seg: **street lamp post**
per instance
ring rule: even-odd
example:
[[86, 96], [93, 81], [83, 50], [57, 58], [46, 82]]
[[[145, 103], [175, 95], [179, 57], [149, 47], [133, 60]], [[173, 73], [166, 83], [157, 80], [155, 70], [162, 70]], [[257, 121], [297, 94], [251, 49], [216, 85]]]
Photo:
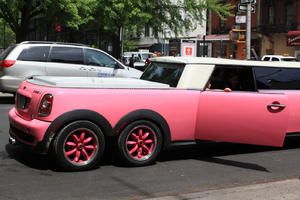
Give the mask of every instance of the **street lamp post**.
[[239, 10], [246, 11], [246, 24], [247, 22], [246, 29], [246, 59], [250, 60], [251, 58], [251, 13], [255, 11], [255, 8], [256, 0], [240, 0]]
[[246, 59], [249, 60], [251, 59], [251, 3], [248, 3], [247, 6], [247, 21], [246, 38]]

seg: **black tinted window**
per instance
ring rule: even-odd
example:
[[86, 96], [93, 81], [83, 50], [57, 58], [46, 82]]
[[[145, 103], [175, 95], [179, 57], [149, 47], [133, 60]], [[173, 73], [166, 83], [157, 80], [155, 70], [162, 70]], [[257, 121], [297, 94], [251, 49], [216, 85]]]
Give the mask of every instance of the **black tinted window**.
[[213, 72], [209, 81], [210, 87], [210, 89], [220, 89], [222, 90], [226, 88], [230, 88], [233, 91], [254, 91], [255, 89], [254, 80], [253, 76], [252, 69], [247, 67], [229, 66], [216, 66], [215, 70]]
[[114, 68], [116, 66], [117, 62], [113, 59], [105, 54], [99, 51], [88, 49], [86, 49], [86, 60], [88, 65], [101, 66], [105, 67], [109, 67]]
[[83, 49], [81, 48], [63, 47], [53, 47], [50, 56], [49, 61], [52, 62], [66, 63], [79, 64], [83, 64], [84, 62]]
[[49, 52], [50, 47], [44, 46], [34, 46], [30, 47], [23, 49], [19, 56], [18, 56], [17, 60], [30, 61], [37, 61], [46, 62]]
[[300, 69], [284, 68], [272, 68], [264, 67], [266, 68], [260, 67], [256, 67], [255, 69], [254, 67], [256, 79], [258, 89], [278, 89], [287, 90], [300, 89]]
[[279, 58], [277, 58], [273, 57], [272, 60], [273, 61], [279, 61]]
[[169, 85], [172, 87], [176, 87], [183, 71], [184, 69], [184, 65], [176, 64], [155, 63], [154, 63], [152, 63], [146, 70], [141, 77], [141, 79], [146, 80], [162, 83], [164, 83]]

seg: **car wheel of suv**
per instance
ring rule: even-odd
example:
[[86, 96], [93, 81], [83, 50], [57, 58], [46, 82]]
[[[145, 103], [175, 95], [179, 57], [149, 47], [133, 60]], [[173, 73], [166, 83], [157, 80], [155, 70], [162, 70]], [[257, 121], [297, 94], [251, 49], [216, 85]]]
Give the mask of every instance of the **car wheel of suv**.
[[55, 139], [53, 145], [54, 158], [55, 158], [60, 166], [67, 170], [71, 171], [86, 170], [91, 168], [95, 166], [100, 160], [103, 154], [105, 147], [105, 138], [102, 132], [98, 126], [91, 122], [87, 121], [77, 121], [69, 124], [61, 130]]
[[130, 124], [122, 131], [118, 140], [118, 147], [121, 158], [125, 163], [131, 166], [142, 166], [150, 164], [154, 162], [162, 146], [162, 138], [160, 129], [153, 123], [149, 121], [141, 120], [142, 121], [137, 121]]

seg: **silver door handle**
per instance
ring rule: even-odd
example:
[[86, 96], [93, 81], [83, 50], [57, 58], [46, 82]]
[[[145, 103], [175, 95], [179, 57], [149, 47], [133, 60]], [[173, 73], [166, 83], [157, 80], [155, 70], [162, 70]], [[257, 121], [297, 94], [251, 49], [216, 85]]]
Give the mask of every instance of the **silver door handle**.
[[286, 107], [286, 105], [280, 104], [269, 104], [268, 107], [271, 108], [273, 107], [282, 108], [282, 109]]

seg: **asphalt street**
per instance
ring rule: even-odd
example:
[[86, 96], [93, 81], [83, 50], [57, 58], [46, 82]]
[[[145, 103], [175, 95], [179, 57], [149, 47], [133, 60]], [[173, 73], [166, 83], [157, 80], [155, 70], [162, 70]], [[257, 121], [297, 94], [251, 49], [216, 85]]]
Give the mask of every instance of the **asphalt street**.
[[[250, 195], [269, 192], [277, 198], [260, 197], [251, 199], [280, 199], [279, 197], [289, 200], [288, 195], [298, 195], [290, 191], [299, 192], [300, 186], [298, 178], [300, 174], [300, 139], [288, 140], [283, 148], [279, 148], [223, 143], [218, 143], [178, 147], [163, 151], [154, 165], [143, 167], [125, 167], [109, 152], [97, 168], [89, 171], [81, 172], [65, 172], [60, 170], [49, 157], [37, 155], [18, 147], [8, 144], [8, 132], [9, 126], [7, 114], [9, 110], [13, 105], [13, 97], [0, 95], [0, 200], [7, 200], [80, 200], [121, 199], [164, 199], [168, 200], [199, 199], [225, 199], [226, 195], [233, 194], [238, 195], [231, 199], [250, 199], [241, 197], [241, 195]], [[278, 187], [284, 189], [291, 184], [290, 190], [283, 190], [289, 194], [280, 194]]]

